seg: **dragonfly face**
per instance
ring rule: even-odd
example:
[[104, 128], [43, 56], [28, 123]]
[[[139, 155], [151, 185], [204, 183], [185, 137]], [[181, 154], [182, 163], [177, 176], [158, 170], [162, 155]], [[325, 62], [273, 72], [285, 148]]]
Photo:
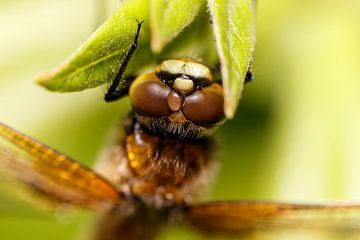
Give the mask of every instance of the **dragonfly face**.
[[155, 73], [151, 73], [143, 74], [136, 78], [132, 84], [129, 91], [129, 97], [135, 112], [136, 119], [143, 125], [152, 131], [159, 133], [170, 134], [184, 138], [198, 138], [204, 135], [208, 135], [224, 118], [224, 113], [223, 109], [224, 101], [224, 97], [222, 87], [219, 83], [214, 82], [210, 69], [205, 66], [190, 59], [179, 59], [177, 60], [166, 60], [159, 64]]

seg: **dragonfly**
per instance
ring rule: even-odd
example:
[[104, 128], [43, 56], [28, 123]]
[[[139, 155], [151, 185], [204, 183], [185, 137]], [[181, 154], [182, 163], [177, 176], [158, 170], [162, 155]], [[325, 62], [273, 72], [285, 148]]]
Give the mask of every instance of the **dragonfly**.
[[[93, 238], [100, 240], [129, 239], [152, 239], [158, 234], [162, 226], [171, 222], [187, 224], [203, 233], [233, 235], [262, 230], [305, 227], [314, 228], [328, 228], [349, 231], [360, 229], [360, 204], [300, 204], [258, 201], [236, 201], [198, 202], [202, 189], [207, 188], [216, 162], [214, 151], [216, 143], [212, 137], [213, 132], [224, 122], [225, 117], [223, 109], [224, 97], [221, 83], [215, 80], [211, 70], [206, 65], [191, 58], [167, 59], [158, 64], [154, 72], [144, 73], [136, 77], [123, 79], [125, 69], [136, 49], [142, 22], [138, 22], [138, 27], [132, 44], [115, 78], [104, 97], [106, 102], [115, 101], [125, 96], [129, 97], [133, 109], [123, 124], [125, 135], [118, 138], [109, 152], [108, 157], [101, 162], [102, 174], [74, 160], [70, 157], [0, 122], [0, 166], [41, 196], [59, 204], [64, 203], [101, 212], [102, 215]], [[249, 72], [248, 81], [252, 78]]]

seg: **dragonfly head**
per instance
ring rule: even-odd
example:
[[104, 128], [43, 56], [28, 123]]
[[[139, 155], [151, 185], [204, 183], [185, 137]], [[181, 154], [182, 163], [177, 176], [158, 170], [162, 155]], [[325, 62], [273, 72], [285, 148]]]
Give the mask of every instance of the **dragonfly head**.
[[213, 77], [209, 68], [202, 64], [189, 59], [170, 59], [162, 62], [158, 65], [155, 72], [142, 74], [136, 78], [130, 87], [129, 94], [130, 100], [137, 118], [143, 125], [153, 131], [190, 137], [199, 137], [203, 135], [208, 135], [215, 128], [221, 124], [225, 117], [223, 109], [224, 101], [223, 89], [221, 85], [213, 80]]

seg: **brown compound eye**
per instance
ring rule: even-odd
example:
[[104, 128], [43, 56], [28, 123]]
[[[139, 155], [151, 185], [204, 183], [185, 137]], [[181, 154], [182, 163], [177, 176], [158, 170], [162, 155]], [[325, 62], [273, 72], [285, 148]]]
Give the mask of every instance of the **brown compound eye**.
[[132, 84], [129, 91], [129, 97], [132, 105], [137, 112], [149, 116], [156, 117], [160, 117], [168, 115], [172, 112], [169, 108], [167, 102], [167, 98], [170, 92], [169, 87], [164, 84], [154, 73], [146, 73], [148, 74], [143, 74], [136, 78]]
[[224, 101], [223, 89], [218, 83], [214, 83], [210, 86], [202, 89], [193, 93], [185, 98], [186, 103], [182, 110], [182, 111], [187, 118], [196, 124], [203, 125], [210, 125], [218, 123], [224, 118], [224, 113], [223, 109]]

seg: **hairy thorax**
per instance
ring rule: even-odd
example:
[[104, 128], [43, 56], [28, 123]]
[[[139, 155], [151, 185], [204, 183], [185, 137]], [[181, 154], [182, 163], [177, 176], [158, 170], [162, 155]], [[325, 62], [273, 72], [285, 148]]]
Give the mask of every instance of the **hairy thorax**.
[[214, 142], [211, 138], [189, 139], [181, 139], [170, 136], [161, 136], [157, 135], [138, 127], [132, 127], [128, 132], [125, 137], [114, 146], [109, 160], [112, 162], [105, 173], [109, 176], [110, 171], [113, 179], [118, 185], [121, 191], [127, 196], [134, 197], [141, 200], [146, 204], [158, 207], [164, 207], [175, 204], [179, 204], [192, 201], [202, 193], [197, 189], [203, 189], [208, 183], [216, 168], [212, 150], [214, 146]]

